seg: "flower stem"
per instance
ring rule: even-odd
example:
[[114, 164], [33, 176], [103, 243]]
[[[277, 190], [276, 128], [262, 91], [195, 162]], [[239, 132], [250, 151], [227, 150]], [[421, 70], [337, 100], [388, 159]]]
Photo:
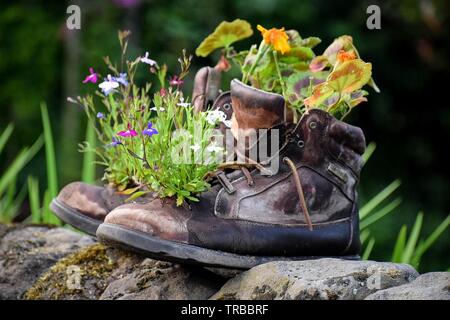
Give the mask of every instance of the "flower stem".
[[248, 73], [244, 74], [242, 82], [246, 85], [248, 81], [250, 76], [251, 76], [256, 68], [256, 67], [261, 59], [267, 51], [269, 48], [270, 47], [263, 42], [262, 42], [258, 50], [257, 55]]
[[[282, 75], [279, 67], [278, 58], [278, 54], [276, 50], [273, 50], [272, 53], [274, 60], [275, 66], [280, 83], [281, 87], [282, 94], [285, 99], [286, 99], [286, 85], [282, 77]], [[294, 123], [298, 122], [297, 121], [297, 114], [295, 109], [292, 109], [294, 113]], [[286, 123], [287, 119], [287, 109], [285, 105], [284, 116], [284, 120]]]

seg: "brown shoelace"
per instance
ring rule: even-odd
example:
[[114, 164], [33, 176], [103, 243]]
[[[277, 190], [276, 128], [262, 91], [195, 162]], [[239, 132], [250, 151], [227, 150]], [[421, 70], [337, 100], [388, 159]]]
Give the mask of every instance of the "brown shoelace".
[[307, 206], [301, 182], [300, 176], [295, 165], [292, 160], [291, 161], [288, 157], [284, 157], [283, 160], [286, 164], [287, 163], [291, 170], [294, 178], [294, 181], [300, 201], [301, 206], [305, 217], [306, 222], [310, 231], [314, 230], [312, 224], [311, 220]]

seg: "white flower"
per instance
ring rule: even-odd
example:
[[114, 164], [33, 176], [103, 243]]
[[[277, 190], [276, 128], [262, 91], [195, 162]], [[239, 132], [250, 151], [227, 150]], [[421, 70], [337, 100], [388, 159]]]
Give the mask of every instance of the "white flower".
[[201, 149], [201, 146], [197, 144], [195, 145], [190, 146], [190, 150], [191, 149], [195, 152], [196, 152]]
[[145, 56], [140, 58], [140, 62], [145, 63], [151, 66], [153, 66], [157, 65], [157, 62], [149, 58], [148, 59], [149, 53], [150, 52], [146, 52]]
[[184, 108], [190, 107], [191, 104], [187, 102], [184, 102], [184, 98], [182, 96], [180, 99], [180, 102], [176, 105]]
[[108, 95], [110, 92], [119, 87], [119, 83], [112, 78], [111, 75], [108, 74], [108, 75], [105, 81], [99, 84], [99, 88], [102, 90], [105, 95]]
[[159, 107], [159, 108], [158, 110], [156, 106], [149, 109], [152, 111], [157, 111], [161, 112], [165, 111], [165, 108], [163, 107]]
[[207, 148], [207, 151], [212, 153], [216, 153], [222, 151], [223, 149], [223, 148], [219, 146], [215, 143], [211, 143]]
[[206, 121], [211, 125], [215, 125], [218, 121], [221, 122], [222, 122], [226, 121], [226, 115], [223, 111], [215, 110], [211, 110], [213, 111], [208, 111], [206, 117]]

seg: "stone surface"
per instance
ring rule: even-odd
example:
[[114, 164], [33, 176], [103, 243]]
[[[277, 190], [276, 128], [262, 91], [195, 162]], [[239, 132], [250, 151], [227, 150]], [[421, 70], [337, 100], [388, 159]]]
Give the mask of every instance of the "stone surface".
[[226, 283], [211, 299], [322, 299], [326, 300], [347, 299], [362, 299], [379, 290], [408, 283], [417, 277], [418, 273], [409, 265], [368, 261], [348, 261], [330, 258], [317, 260], [286, 262], [273, 262], [258, 266], [237, 276]]
[[150, 259], [146, 259], [137, 266], [133, 272], [111, 283], [105, 290], [100, 299], [127, 299], [140, 300], [144, 299], [159, 300], [196, 300], [207, 299], [220, 289], [226, 280], [202, 268], [184, 266]]
[[41, 274], [63, 257], [83, 247], [93, 243], [92, 238], [64, 228], [52, 228], [48, 226], [18, 225], [0, 225], [0, 299], [22, 299], [24, 293], [35, 281]]
[[423, 274], [410, 283], [387, 289], [378, 291], [365, 298], [369, 300], [450, 300], [450, 272], [433, 272], [431, 273]]
[[268, 263], [244, 272], [232, 270], [183, 265], [148, 259], [130, 252], [102, 245], [92, 238], [64, 228], [53, 228], [48, 226], [24, 225], [0, 225], [0, 299], [186, 299], [341, 299], [370, 299], [375, 300], [394, 299], [443, 299], [450, 300], [450, 272], [427, 273], [420, 276], [410, 265], [368, 261], [348, 261], [337, 259], [326, 259], [303, 261], [283, 261]]
[[137, 300], [146, 299], [207, 299], [219, 289], [226, 280], [202, 268], [190, 268], [170, 263], [147, 259], [129, 252], [105, 246], [97, 243], [76, 252], [59, 261], [37, 280], [23, 297], [27, 299], [129, 299]]

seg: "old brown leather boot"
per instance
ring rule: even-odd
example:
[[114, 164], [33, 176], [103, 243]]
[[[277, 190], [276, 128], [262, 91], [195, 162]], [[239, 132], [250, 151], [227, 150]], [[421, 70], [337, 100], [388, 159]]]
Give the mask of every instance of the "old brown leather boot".
[[[357, 260], [360, 248], [357, 197], [356, 189], [362, 164], [361, 156], [365, 149], [365, 140], [361, 129], [339, 121], [322, 110], [311, 110], [303, 116], [298, 124], [281, 125], [283, 113], [277, 108], [284, 105], [281, 96], [256, 90], [233, 80], [231, 88], [232, 105], [235, 113], [235, 123], [247, 119], [242, 128], [247, 129], [267, 125], [281, 127], [280, 149], [275, 158], [279, 165], [278, 173], [270, 176], [261, 174], [264, 165], [260, 163], [249, 173], [239, 170], [226, 174], [222, 174], [209, 191], [200, 195], [199, 203], [191, 203], [189, 208], [176, 206], [173, 200], [156, 199], [144, 205], [134, 204], [117, 207], [107, 216], [96, 235], [105, 242], [136, 250], [154, 258], [213, 266], [246, 269], [265, 262], [276, 260], [292, 260], [328, 256], [344, 257]], [[247, 114], [260, 115], [249, 122]]]
[[[51, 210], [64, 222], [95, 237], [98, 226], [102, 223], [109, 212], [118, 206], [122, 205], [129, 196], [121, 195], [117, 194], [116, 190], [110, 187], [103, 187], [91, 185], [80, 182], [74, 182], [65, 186], [56, 198], [52, 202], [50, 206]], [[148, 202], [152, 198], [147, 198]]]

